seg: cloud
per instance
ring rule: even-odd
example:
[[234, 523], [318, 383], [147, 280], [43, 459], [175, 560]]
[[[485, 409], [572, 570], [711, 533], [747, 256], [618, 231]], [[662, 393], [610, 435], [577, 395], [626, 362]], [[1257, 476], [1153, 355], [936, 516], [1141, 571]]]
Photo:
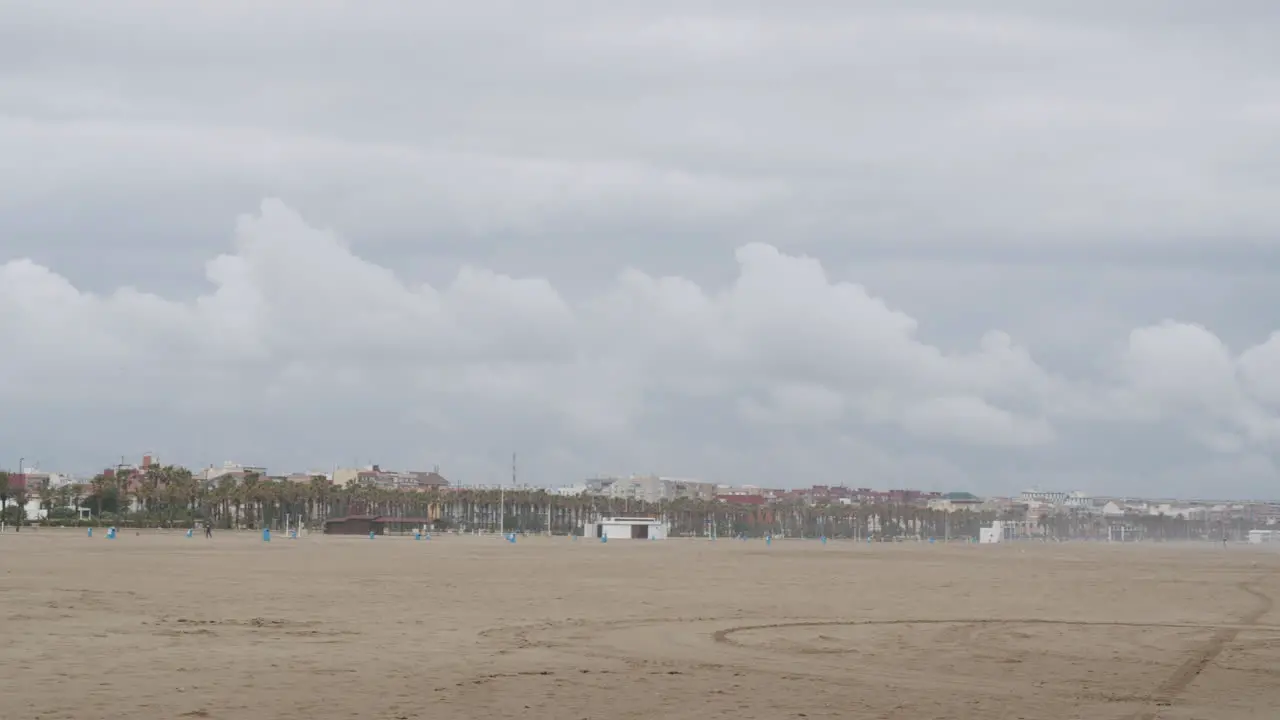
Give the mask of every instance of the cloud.
[[365, 3], [360, 8], [308, 1], [179, 12], [147, 2], [113, 4], [111, 13], [0, 3], [10, 21], [0, 43], [15, 69], [0, 79], [0, 150], [26, 172], [0, 174], [4, 198], [27, 205], [81, 192], [133, 204], [146, 197], [213, 188], [238, 202], [267, 193], [288, 196], [306, 213], [368, 236], [404, 243], [423, 229], [493, 252], [504, 235], [555, 237], [578, 251], [660, 225], [673, 234], [713, 237], [719, 253], [753, 231], [825, 252], [848, 243], [919, 250], [979, 247], [1017, 253], [1033, 248], [1121, 253], [1168, 246], [1274, 250], [1279, 225], [1270, 209], [1280, 158], [1271, 137], [1277, 110], [1270, 98], [1277, 59], [1264, 29], [1277, 21], [1272, 11], [1251, 3], [1212, 13], [1192, 2], [1163, 3], [1158, 10], [1122, 10], [1109, 3], [972, 3], [961, 11], [945, 3], [814, 3], [784, 11], [725, 2], [613, 4], [607, 12], [581, 13], [576, 1], [559, 0], [532, 14], [503, 3]]
[[[485, 428], [528, 431], [552, 443], [561, 457], [637, 442], [643, 434], [664, 467], [698, 455], [699, 445], [726, 442], [748, 456], [796, 442], [782, 437], [801, 430], [820, 439], [830, 470], [844, 438], [887, 432], [923, 447], [1029, 451], [1059, 442], [1060, 429], [1085, 416], [1106, 422], [1165, 424], [1219, 452], [1270, 451], [1279, 437], [1271, 377], [1278, 366], [1274, 339], [1235, 356], [1205, 328], [1169, 322], [1132, 331], [1115, 379], [1068, 379], [1045, 368], [1003, 331], [988, 331], [968, 350], [935, 346], [920, 339], [918, 321], [856, 283], [831, 278], [819, 261], [754, 242], [738, 248], [736, 280], [712, 289], [685, 279], [623, 270], [610, 288], [595, 296], [570, 301], [545, 279], [511, 277], [488, 269], [464, 267], [441, 288], [418, 282], [358, 257], [336, 232], [315, 228], [277, 199], [235, 224], [233, 250], [206, 263], [207, 289], [190, 300], [167, 299], [125, 287], [100, 295], [80, 291], [64, 278], [26, 259], [0, 265], [0, 337], [15, 339], [18, 351], [3, 355], [4, 403], [68, 416], [106, 406], [129, 418], [192, 416], [213, 424], [293, 426], [287, 441], [326, 459], [354, 424], [353, 446], [387, 432], [386, 449], [419, 431], [459, 441], [469, 451]], [[181, 447], [185, 427], [143, 422], [151, 441]], [[651, 425], [683, 404], [692, 409], [673, 438]]]
[[1280, 409], [1280, 375], [1276, 372], [1280, 365], [1280, 332], [1272, 334], [1264, 343], [1250, 348], [1240, 355], [1237, 363], [1239, 376], [1247, 392], [1273, 410]]
[[[439, 289], [398, 278], [391, 270], [360, 259], [333, 233], [309, 227], [298, 214], [277, 200], [267, 200], [257, 215], [240, 218], [235, 230], [235, 251], [209, 261], [205, 273], [213, 289], [186, 304], [122, 289], [104, 297], [80, 293], [63, 278], [26, 260], [5, 264], [6, 295], [13, 308], [6, 330], [42, 349], [27, 356], [30, 371], [58, 344], [77, 339], [77, 363], [104, 352], [114, 371], [133, 375], [139, 385], [156, 376], [146, 357], [214, 373], [231, 366], [253, 374], [280, 393], [318, 368], [367, 382], [410, 382], [428, 392], [468, 392], [484, 396], [520, 396], [546, 403], [549, 410], [591, 406], [604, 385], [719, 395], [761, 391], [791, 407], [816, 402], [830, 406], [820, 417], [839, 419], [825, 396], [849, 397], [865, 416], [896, 423], [895, 411], [881, 405], [922, 399], [947, 389], [999, 395], [1009, 386], [1052, 382], [1004, 336], [988, 341], [979, 352], [951, 357], [915, 339], [916, 322], [854, 284], [830, 281], [816, 259], [788, 256], [764, 244], [747, 244], [738, 251], [739, 278], [729, 287], [711, 293], [681, 278], [654, 278], [634, 270], [623, 273], [612, 291], [573, 308], [546, 280], [510, 277], [484, 269], [463, 266], [451, 283]], [[617, 418], [644, 411], [636, 392], [608, 413]], [[131, 385], [115, 381], [117, 392]]]
[[[0, 413], [0, 452], [81, 468], [149, 449], [194, 463], [247, 458], [290, 468], [377, 460], [387, 465], [441, 465], [454, 476], [482, 481], [509, 476], [509, 451], [521, 451], [521, 476], [555, 483], [587, 473], [645, 469], [780, 484], [841, 481], [1008, 491], [1036, 482], [1101, 491], [1223, 488], [1274, 495], [1280, 318], [1280, 221], [1274, 209], [1279, 167], [1275, 2], [1240, 0], [1226, 9], [1188, 0], [1119, 5], [1098, 0], [813, 3], [751, 7], [723, 0], [618, 2], [584, 13], [578, 0], [538, 4], [296, 0], [168, 5], [148, 0], [69, 5], [0, 0], [0, 338], [0, 400], [22, 405], [21, 417]], [[228, 232], [227, 222], [270, 196], [289, 203], [267, 203]]]
[[1159, 325], [1133, 330], [1123, 357], [1122, 371], [1126, 381], [1126, 399], [1132, 403], [1130, 409], [1156, 417], [1178, 418], [1189, 426], [1193, 435], [1209, 447], [1221, 451], [1238, 451], [1249, 445], [1271, 448], [1280, 437], [1280, 419], [1277, 415], [1268, 378], [1280, 369], [1280, 353], [1276, 353], [1274, 337], [1236, 356], [1212, 332], [1200, 326], [1167, 320]]

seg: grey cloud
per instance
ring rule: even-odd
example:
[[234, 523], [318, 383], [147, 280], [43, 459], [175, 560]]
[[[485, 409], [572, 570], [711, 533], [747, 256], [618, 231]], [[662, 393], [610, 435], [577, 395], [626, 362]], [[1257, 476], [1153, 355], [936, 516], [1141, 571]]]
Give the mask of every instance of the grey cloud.
[[[608, 233], [637, 220], [619, 205], [663, 213], [669, 225], [704, 224], [704, 204], [689, 218], [651, 193], [687, 193], [677, 182], [721, 183], [734, 212], [711, 223], [729, 234], [764, 222], [778, 244], [816, 236], [871, 246], [940, 245], [1015, 247], [1044, 242], [1074, 245], [1269, 242], [1276, 229], [1269, 208], [1276, 151], [1272, 138], [1275, 52], [1258, 29], [1275, 15], [1263, 7], [1205, 14], [1203, 4], [1171, 3], [1117, 11], [1111, 4], [981, 4], [962, 13], [940, 4], [806, 4], [771, 9], [730, 4], [618, 6], [606, 13], [565, 2], [524, 10], [508, 4], [327, 7], [276, 5], [272, 9], [183, 11], [145, 3], [109, 13], [40, 11], [20, 26], [32, 48], [10, 50], [28, 61], [4, 105], [10, 115], [104, 123], [99, 131], [119, 135], [142, 123], [141, 146], [169, 126], [183, 128], [175, 142], [206, 150], [227, 175], [262, 179], [263, 192], [285, 193], [312, 216], [330, 211], [361, 235], [396, 234], [396, 227], [443, 227], [476, 236], [511, 223], [525, 236], [583, 223]], [[89, 81], [110, 98], [59, 111]], [[156, 157], [149, 172], [178, 173], [192, 161], [179, 152], [172, 172]], [[101, 138], [136, 157], [148, 154], [125, 137]], [[471, 188], [493, 188], [482, 200], [467, 200]], [[54, 134], [85, 132], [75, 124]], [[29, 101], [46, 97], [45, 112]]]
[[[814, 454], [805, 464], [865, 484], [866, 469], [839, 469], [842, 446], [895, 437], [907, 467], [934, 468], [923, 484], [970, 476], [965, 464], [907, 462], [912, 446], [1026, 453], [1060, 440], [1055, 424], [1087, 419], [1104, 423], [1156, 424], [1201, 443], [1208, 452], [1272, 451], [1280, 422], [1255, 384], [1273, 352], [1267, 344], [1236, 356], [1206, 329], [1171, 322], [1132, 331], [1121, 374], [1087, 381], [1052, 372], [1004, 332], [988, 331], [974, 350], [958, 352], [919, 341], [916, 321], [855, 284], [831, 279], [818, 261], [753, 243], [737, 250], [738, 280], [716, 290], [679, 278], [655, 278], [635, 270], [621, 273], [611, 291], [593, 299], [571, 303], [544, 280], [513, 278], [469, 267], [439, 290], [360, 259], [332, 232], [316, 229], [279, 201], [266, 201], [258, 215], [240, 218], [231, 252], [209, 260], [206, 272], [214, 288], [192, 301], [177, 301], [124, 288], [106, 296], [88, 295], [40, 265], [19, 259], [0, 266], [0, 335], [22, 339], [23, 352], [6, 357], [4, 394], [12, 404], [71, 414], [86, 403], [114, 408], [134, 431], [189, 453], [255, 451], [276, 456], [268, 437], [312, 438], [303, 444], [330, 452], [342, 445], [401, 456], [418, 433], [473, 473], [489, 475], [494, 444], [538, 443], [534, 458], [556, 456], [565, 465], [539, 468], [543, 480], [606, 463], [609, 450], [643, 463], [627, 446], [643, 436], [650, 461], [707, 467], [703, 453], [767, 453], [771, 460], [724, 462], [742, 480], [764, 481], [798, 443]], [[52, 442], [11, 421], [11, 435], [49, 450]], [[239, 426], [193, 439], [201, 423]], [[651, 424], [659, 417], [684, 428], [675, 435]]]

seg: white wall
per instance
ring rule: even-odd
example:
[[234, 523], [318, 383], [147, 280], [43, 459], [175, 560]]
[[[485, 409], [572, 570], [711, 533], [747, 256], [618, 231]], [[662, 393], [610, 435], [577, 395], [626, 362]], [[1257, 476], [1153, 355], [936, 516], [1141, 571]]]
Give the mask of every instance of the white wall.
[[[45, 519], [47, 513], [41, 506], [39, 498], [29, 499], [24, 507], [25, 513], [25, 522], [37, 521]], [[11, 507], [15, 507], [17, 504], [11, 497], [5, 501], [5, 508]]]
[[[632, 525], [646, 524], [642, 523], [601, 522], [603, 536], [611, 540], [631, 540]], [[665, 529], [661, 524], [648, 524], [648, 531], [650, 539], [664, 539], [666, 535]], [[590, 537], [594, 537], [595, 533], [594, 525], [586, 534]]]
[[980, 528], [979, 543], [988, 544], [1003, 542], [1003, 521], [993, 521], [992, 527]]
[[1252, 544], [1258, 544], [1274, 542], [1280, 542], [1280, 532], [1269, 530], [1251, 530], [1248, 534], [1248, 542]]

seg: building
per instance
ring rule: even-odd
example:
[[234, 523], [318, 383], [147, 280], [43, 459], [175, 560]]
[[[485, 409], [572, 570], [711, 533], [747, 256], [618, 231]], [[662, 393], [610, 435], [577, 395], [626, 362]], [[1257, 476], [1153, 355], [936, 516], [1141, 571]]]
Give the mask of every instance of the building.
[[1207, 513], [1207, 509], [1199, 507], [1180, 506], [1169, 503], [1150, 504], [1147, 509], [1147, 514], [1172, 518], [1191, 519], [1199, 519], [1204, 517]]
[[353, 482], [357, 484], [389, 489], [406, 490], [421, 490], [449, 487], [449, 481], [439, 474], [438, 468], [426, 472], [418, 471], [401, 471], [385, 470], [375, 464], [361, 468], [346, 468], [336, 470], [333, 474], [333, 484], [343, 486]]
[[[267, 478], [267, 467], [259, 466], [251, 466], [229, 461], [225, 461], [221, 467], [210, 466], [195, 475], [201, 478], [207, 483], [216, 484], [226, 478], [230, 478], [238, 483], [243, 481], [246, 476], [254, 475], [260, 478]], [[149, 464], [150, 457], [144, 459]]]
[[371, 532], [381, 535], [383, 527], [376, 523], [377, 516], [366, 515], [327, 519], [324, 524], [323, 534], [354, 535], [367, 535]]
[[717, 499], [721, 499], [732, 496], [747, 496], [764, 497], [765, 493], [760, 487], [753, 485], [734, 486], [730, 485], [721, 484], [716, 486], [716, 493]]
[[102, 475], [109, 483], [118, 487], [122, 486], [129, 502], [120, 509], [129, 512], [139, 512], [142, 508], [142, 501], [137, 493], [141, 486], [144, 474], [153, 465], [153, 458], [151, 454], [143, 455], [141, 464], [137, 465], [123, 462], [113, 467], [104, 469]]
[[75, 478], [70, 475], [44, 471], [25, 466], [9, 476], [9, 493], [3, 507], [5, 509], [18, 506], [20, 499], [25, 498], [23, 506], [24, 522], [37, 522], [47, 518], [49, 511], [42, 499], [48, 492], [75, 483]]
[[971, 493], [965, 492], [952, 492], [928, 499], [928, 509], [950, 512], [961, 510], [972, 510], [980, 508], [984, 501]]
[[1044, 491], [1036, 489], [1022, 491], [1017, 500], [1023, 503], [1041, 503], [1051, 505], [1059, 505], [1064, 504], [1069, 497], [1067, 493], [1058, 491]]
[[766, 504], [766, 498], [761, 495], [733, 494], [727, 494], [717, 496], [717, 501], [731, 505], [754, 506], [762, 506]]
[[1114, 517], [1122, 517], [1126, 515], [1126, 509], [1114, 501], [1108, 501], [1102, 506], [1101, 511], [1102, 515], [1109, 518]]
[[664, 539], [667, 531], [657, 519], [647, 518], [608, 517], [593, 523], [588, 523], [584, 528], [584, 536], [611, 540], [618, 539]]
[[[23, 513], [23, 522], [37, 521], [45, 518], [46, 512], [42, 506], [39, 493], [41, 487], [48, 481], [41, 477], [41, 473], [28, 471], [24, 473], [15, 473], [9, 477], [8, 494], [0, 508], [0, 513], [21, 505]], [[7, 522], [7, 518], [0, 516], [0, 526]], [[25, 502], [19, 503], [23, 498]]]
[[1255, 529], [1248, 532], [1248, 542], [1251, 544], [1280, 543], [1280, 531], [1274, 530], [1269, 530]]
[[588, 492], [614, 499], [633, 500], [649, 503], [667, 502], [682, 499], [712, 501], [716, 496], [716, 484], [697, 480], [649, 475], [624, 478], [594, 478], [583, 482]]
[[1083, 492], [1077, 491], [1067, 496], [1063, 502], [1063, 505], [1070, 508], [1075, 508], [1085, 510], [1091, 510], [1095, 504], [1093, 498]]
[[376, 535], [384, 535], [389, 528], [392, 532], [409, 532], [413, 530], [430, 526], [433, 521], [424, 517], [386, 516], [358, 515], [326, 520], [324, 526], [324, 534], [343, 535], [369, 535], [371, 532]]
[[928, 494], [922, 491], [913, 489], [892, 489], [885, 491], [878, 491], [865, 488], [859, 488], [849, 493], [852, 499], [860, 504], [916, 505], [926, 505], [929, 498]]
[[44, 471], [37, 469], [26, 468], [21, 472], [10, 475], [10, 487], [14, 489], [23, 489], [30, 495], [47, 488], [55, 488], [75, 483], [75, 478], [71, 475]]
[[990, 527], [983, 527], [979, 528], [979, 544], [994, 544], [1002, 542], [1005, 537], [1004, 523], [1001, 521], [993, 521]]

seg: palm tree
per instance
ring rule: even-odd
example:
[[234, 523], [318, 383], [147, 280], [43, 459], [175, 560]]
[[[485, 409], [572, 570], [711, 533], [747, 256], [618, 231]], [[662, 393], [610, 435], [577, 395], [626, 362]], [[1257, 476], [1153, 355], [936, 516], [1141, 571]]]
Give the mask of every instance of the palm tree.
[[6, 471], [0, 471], [0, 528], [3, 528], [4, 516], [4, 512], [7, 508], [7, 502], [10, 496], [11, 489], [10, 486], [10, 474]]
[[237, 510], [235, 514], [235, 521], [238, 525], [239, 515], [239, 506], [238, 491], [235, 478], [230, 475], [224, 475], [218, 479], [215, 492], [215, 496], [220, 508], [220, 516], [223, 526], [229, 529], [233, 526], [231, 509], [234, 505]]
[[333, 489], [332, 481], [320, 474], [311, 478], [308, 489], [308, 498], [311, 504], [311, 515], [308, 519], [313, 522], [317, 521], [322, 522], [328, 517], [329, 507]]
[[16, 489], [12, 491], [12, 496], [16, 506], [15, 523], [15, 531], [20, 532], [23, 520], [25, 519], [25, 508], [28, 501], [28, 497], [25, 487], [19, 485]]
[[103, 498], [109, 484], [109, 480], [103, 473], [99, 473], [92, 479], [90, 484], [96, 501], [97, 509], [96, 515], [100, 524], [102, 513]]
[[256, 473], [250, 472], [245, 474], [239, 486], [238, 498], [245, 508], [248, 519], [248, 525], [251, 529], [256, 527], [254, 521], [256, 517], [256, 506], [258, 502], [258, 487], [261, 477]]
[[53, 508], [55, 500], [55, 491], [49, 486], [48, 482], [43, 482], [38, 490], [41, 505], [45, 511], [47, 519]]
[[84, 486], [78, 483], [69, 486], [69, 492], [71, 500], [71, 504], [75, 507], [77, 518], [77, 522], [80, 518], [80, 508], [84, 493]]
[[71, 506], [72, 486], [65, 484], [60, 486], [55, 490], [53, 502], [60, 508], [67, 508]]

